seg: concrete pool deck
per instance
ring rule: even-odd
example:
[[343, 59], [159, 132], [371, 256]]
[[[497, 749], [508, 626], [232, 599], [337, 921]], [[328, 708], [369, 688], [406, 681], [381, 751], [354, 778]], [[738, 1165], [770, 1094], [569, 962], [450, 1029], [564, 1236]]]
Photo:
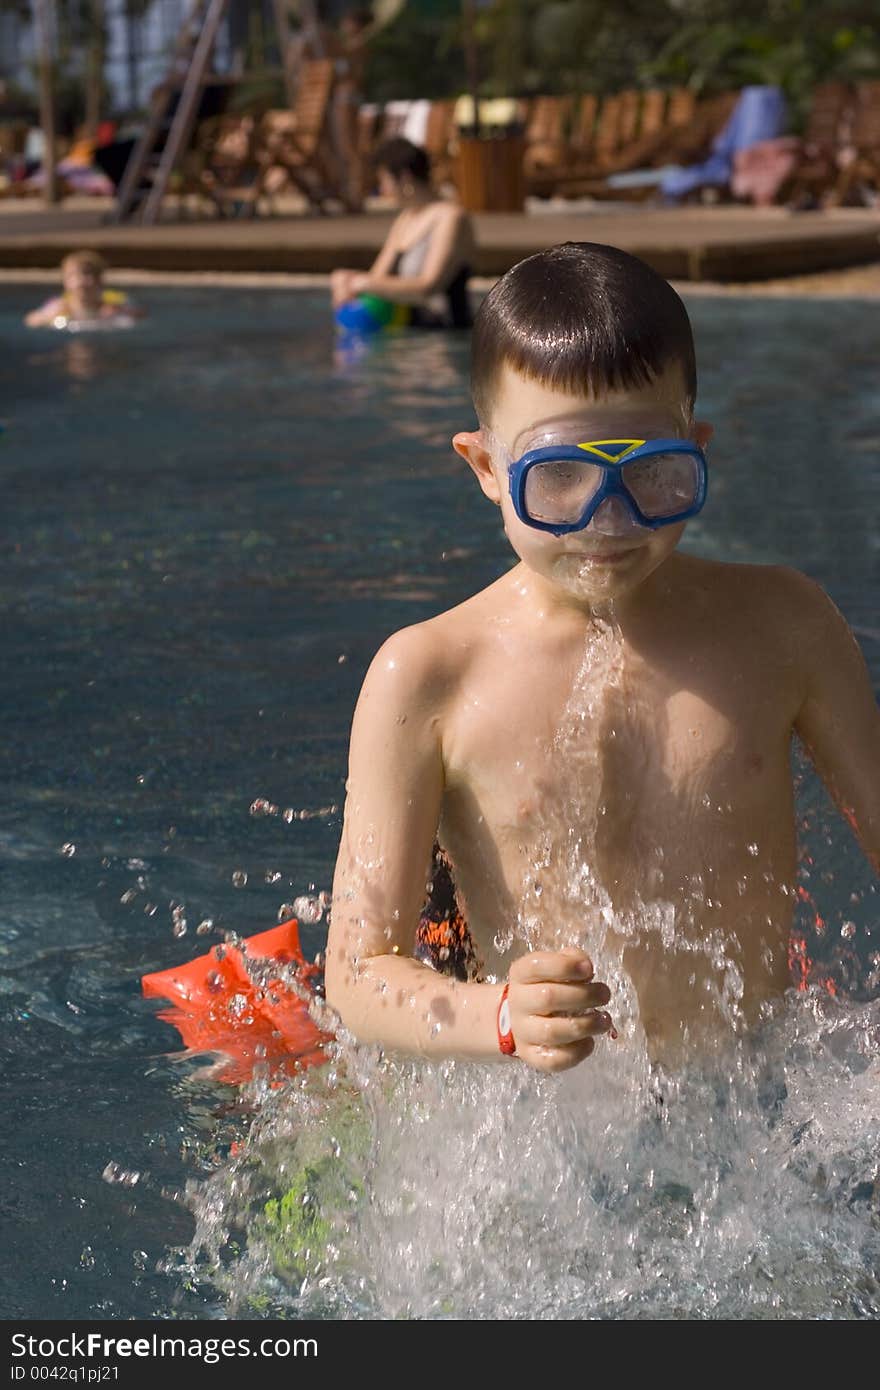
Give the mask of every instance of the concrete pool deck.
[[[631, 204], [533, 204], [525, 214], [474, 214], [478, 251], [475, 273], [494, 278], [526, 255], [565, 240], [589, 240], [616, 245], [640, 256], [671, 280], [735, 285], [827, 272], [880, 263], [880, 209], [853, 208], [794, 213], [786, 209], [733, 206], [666, 208]], [[361, 215], [317, 216], [286, 209], [275, 216], [238, 220], [204, 217], [162, 222], [159, 226], [113, 225], [105, 220], [113, 205], [109, 200], [71, 199], [52, 210], [32, 201], [0, 200], [0, 271], [55, 270], [65, 253], [84, 246], [99, 250], [112, 268], [158, 272], [326, 274], [337, 266], [368, 267], [383, 240], [394, 214], [378, 207]]]

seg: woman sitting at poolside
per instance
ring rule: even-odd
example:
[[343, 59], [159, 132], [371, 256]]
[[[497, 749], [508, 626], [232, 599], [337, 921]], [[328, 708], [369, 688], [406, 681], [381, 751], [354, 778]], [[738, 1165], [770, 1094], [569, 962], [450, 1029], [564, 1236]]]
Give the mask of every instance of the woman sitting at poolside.
[[[338, 323], [343, 327], [368, 326], [369, 315], [382, 320], [382, 302], [390, 310], [400, 305], [400, 312], [389, 313], [383, 320], [423, 327], [469, 328], [472, 320], [467, 285], [476, 248], [471, 219], [458, 203], [437, 195], [431, 187], [429, 158], [425, 151], [404, 138], [392, 138], [381, 145], [376, 155], [380, 193], [396, 202], [401, 208], [371, 269], [367, 272], [348, 269], [335, 270], [331, 278], [333, 304]], [[367, 311], [363, 324], [358, 309]]]

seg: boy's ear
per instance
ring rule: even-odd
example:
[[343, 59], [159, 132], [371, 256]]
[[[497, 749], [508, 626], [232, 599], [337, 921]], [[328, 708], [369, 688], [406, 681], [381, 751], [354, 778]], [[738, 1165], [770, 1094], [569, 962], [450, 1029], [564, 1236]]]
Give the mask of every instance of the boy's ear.
[[695, 421], [692, 428], [692, 432], [695, 443], [702, 449], [706, 447], [714, 435], [714, 425], [708, 422], [702, 421]]
[[481, 488], [485, 495], [497, 505], [501, 502], [500, 488], [493, 469], [491, 456], [482, 430], [457, 433], [453, 438], [452, 443], [457, 453], [466, 460], [476, 476]]

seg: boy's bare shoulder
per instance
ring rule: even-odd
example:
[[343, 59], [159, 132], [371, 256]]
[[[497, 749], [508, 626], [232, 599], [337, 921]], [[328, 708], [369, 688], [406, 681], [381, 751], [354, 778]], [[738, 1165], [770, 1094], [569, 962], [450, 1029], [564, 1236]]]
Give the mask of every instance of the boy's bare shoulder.
[[688, 556], [683, 558], [685, 575], [690, 582], [713, 596], [729, 598], [738, 604], [754, 605], [771, 615], [798, 620], [826, 611], [831, 602], [821, 586], [802, 572], [785, 565], [728, 562]]
[[818, 583], [800, 571], [784, 565], [730, 563], [687, 556], [685, 560], [685, 575], [692, 594], [703, 600], [705, 608], [732, 642], [738, 632], [757, 657], [758, 651], [800, 670], [814, 662], [823, 644], [846, 626], [834, 603]]
[[417, 699], [436, 707], [455, 691], [464, 675], [485, 648], [493, 614], [501, 614], [501, 604], [494, 584], [453, 608], [424, 621], [396, 631], [386, 640], [373, 658], [363, 690], [398, 704]]

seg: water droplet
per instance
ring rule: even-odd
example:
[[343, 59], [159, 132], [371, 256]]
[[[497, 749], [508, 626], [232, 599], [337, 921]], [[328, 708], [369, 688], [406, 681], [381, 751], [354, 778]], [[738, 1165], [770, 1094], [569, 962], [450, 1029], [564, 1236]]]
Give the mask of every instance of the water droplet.
[[214, 923], [212, 918], [204, 918], [198, 925], [196, 929], [196, 935], [204, 935], [209, 933], [213, 929]]
[[264, 881], [268, 884], [273, 884], [279, 881], [283, 875], [278, 871], [267, 869], [264, 874]]
[[840, 931], [841, 937], [847, 940], [852, 939], [856, 934], [857, 928], [855, 923], [851, 921], [846, 921], [842, 925]]
[[293, 915], [301, 922], [305, 924], [315, 924], [321, 921], [323, 914], [323, 909], [318, 897], [303, 895], [296, 898], [292, 906]]
[[138, 1250], [133, 1252], [132, 1260], [135, 1267], [140, 1270], [145, 1270], [148, 1263], [148, 1256], [146, 1252], [142, 1250]]
[[235, 870], [232, 875], [232, 882], [235, 887], [240, 888], [246, 886], [248, 879], [247, 871], [242, 870]]
[[172, 933], [178, 939], [187, 933], [187, 922], [185, 914], [185, 907], [182, 905], [172, 905]]
[[121, 895], [120, 902], [123, 904], [127, 904], [131, 902], [136, 898], [137, 894], [136, 890], [129, 889]]
[[136, 1170], [128, 1170], [112, 1159], [106, 1166], [101, 1175], [103, 1180], [109, 1183], [133, 1186], [139, 1181], [141, 1174]]
[[60, 853], [67, 858], [72, 858], [76, 852], [76, 848], [75, 844], [71, 842], [67, 842], [61, 846]]
[[83, 1249], [80, 1256], [80, 1266], [85, 1269], [89, 1269], [94, 1268], [95, 1263], [95, 1259], [93, 1251], [91, 1247], [87, 1245]]
[[279, 923], [288, 920], [296, 915], [293, 904], [288, 903], [284, 903], [278, 908], [277, 919]]
[[759, 851], [759, 847], [757, 843], [752, 842], [747, 845], [747, 850], [749, 854], [753, 857], [757, 857]]
[[337, 659], [337, 663], [341, 665], [346, 662], [347, 658], [345, 654], [340, 654]]

